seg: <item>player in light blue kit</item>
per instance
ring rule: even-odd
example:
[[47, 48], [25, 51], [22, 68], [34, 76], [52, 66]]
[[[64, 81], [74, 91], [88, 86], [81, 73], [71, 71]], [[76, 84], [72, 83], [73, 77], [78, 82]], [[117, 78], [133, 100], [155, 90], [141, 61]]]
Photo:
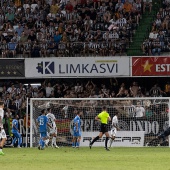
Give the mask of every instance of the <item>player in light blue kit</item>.
[[18, 139], [18, 148], [21, 148], [22, 141], [22, 137], [20, 133], [19, 132], [19, 121], [18, 123], [19, 116], [17, 115], [16, 115], [14, 120], [13, 118], [12, 125], [12, 132], [14, 137], [12, 143], [12, 145], [13, 147], [16, 142]]
[[45, 114], [46, 114], [46, 110], [44, 108], [41, 112], [41, 115], [38, 117], [37, 122], [37, 127], [39, 127], [40, 137], [39, 145], [38, 148], [39, 150], [43, 150], [45, 145], [45, 140], [47, 140], [49, 138], [47, 134], [47, 127], [48, 125], [51, 129], [52, 128], [48, 123], [48, 119]]
[[77, 114], [78, 115], [74, 118], [73, 123], [73, 140], [72, 147], [75, 147], [76, 145], [76, 148], [79, 148], [80, 144], [81, 136], [81, 121], [80, 117], [82, 113], [82, 112], [79, 111]]

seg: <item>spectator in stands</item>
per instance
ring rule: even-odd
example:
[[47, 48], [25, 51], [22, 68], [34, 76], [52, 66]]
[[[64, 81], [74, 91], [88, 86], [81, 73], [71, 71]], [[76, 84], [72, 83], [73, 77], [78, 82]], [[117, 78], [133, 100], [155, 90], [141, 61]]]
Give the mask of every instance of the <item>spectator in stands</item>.
[[[11, 106], [12, 101], [11, 96], [10, 97], [9, 92], [7, 95], [7, 91], [2, 90], [4, 91], [1, 93], [5, 94], [3, 95], [4, 107], [5, 109], [9, 108], [10, 104]], [[6, 86], [4, 86], [5, 88], [6, 89]]]
[[7, 2], [5, 0], [3, 3], [2, 9], [5, 14], [8, 12]]
[[3, 25], [5, 20], [5, 16], [3, 11], [0, 7], [0, 29], [2, 29], [2, 25]]
[[156, 40], [158, 36], [158, 32], [154, 30], [155, 31], [150, 32], [149, 37], [150, 41], [155, 41]]
[[28, 40], [28, 35], [24, 32], [22, 32], [21, 37], [19, 42], [22, 44], [26, 43]]
[[12, 113], [12, 117], [16, 117], [15, 116], [18, 111], [14, 100], [12, 100], [12, 102], [10, 106], [9, 107], [9, 108]]
[[29, 40], [23, 44], [22, 43], [23, 51], [23, 57], [26, 58], [26, 54], [28, 54], [28, 58], [30, 58], [31, 57], [32, 45], [31, 39], [27, 39]]
[[49, 97], [50, 96], [52, 91], [54, 91], [54, 88], [52, 87], [50, 82], [48, 82], [46, 88], [46, 97]]
[[169, 25], [170, 19], [169, 15], [166, 15], [163, 20], [162, 24], [162, 28], [165, 30], [168, 30], [169, 29]]
[[7, 58], [8, 56], [8, 45], [6, 41], [6, 39], [3, 39], [2, 43], [4, 44], [1, 45], [2, 57], [3, 58]]
[[160, 28], [162, 24], [162, 20], [160, 12], [159, 14], [158, 12], [157, 17], [155, 21], [156, 27], [159, 29]]
[[121, 28], [125, 26], [126, 26], [127, 22], [127, 19], [122, 15], [124, 14], [120, 14], [120, 17], [119, 18], [116, 22], [118, 27]]
[[133, 7], [131, 3], [130, 4], [129, 0], [125, 0], [124, 4], [123, 5], [123, 10], [125, 10], [125, 14], [127, 14], [131, 13], [133, 8], [131, 7]]
[[167, 82], [165, 85], [165, 93], [164, 93], [166, 97], [170, 97], [170, 82]]
[[46, 57], [47, 55], [47, 41], [43, 38], [40, 43], [40, 56], [42, 57]]
[[139, 22], [141, 18], [141, 11], [142, 5], [141, 0], [136, 0], [136, 2], [133, 2], [132, 5], [132, 14], [136, 16], [135, 17], [137, 25], [139, 25]]
[[89, 31], [93, 26], [93, 22], [90, 18], [90, 16], [87, 16], [85, 20], [84, 21], [85, 31]]
[[55, 18], [57, 13], [59, 9], [59, 7], [57, 3], [56, 4], [55, 0], [53, 0], [51, 5], [50, 8], [50, 14], [49, 15], [53, 18]]
[[68, 13], [74, 12], [73, 11], [73, 6], [69, 0], [68, 0], [66, 6], [65, 4], [65, 9], [67, 12]]
[[135, 109], [135, 116], [133, 117], [144, 117], [145, 115], [145, 109], [142, 105], [141, 107], [141, 103], [142, 102], [138, 101], [136, 106]]
[[161, 52], [161, 41], [160, 43], [159, 38], [156, 38], [156, 40], [152, 42], [151, 48], [152, 54], [152, 55], [156, 55], [157, 52], [159, 56]]
[[149, 39], [146, 39], [143, 43], [141, 47], [142, 51], [144, 55], [151, 55], [151, 41], [150, 43]]
[[16, 27], [15, 32], [17, 32], [18, 36], [20, 36], [20, 38], [22, 34], [24, 30], [24, 29], [20, 22], [19, 21], [17, 28]]
[[165, 44], [165, 36], [164, 32], [160, 29], [159, 33], [158, 31], [158, 36], [157, 37], [159, 40], [161, 44], [161, 49], [163, 49]]
[[122, 4], [121, 0], [118, 0], [118, 1], [115, 6], [115, 11], [117, 12], [122, 11], [123, 7], [123, 2]]
[[19, 43], [20, 39], [20, 37], [17, 32], [15, 32], [13, 38], [14, 42], [15, 42]]
[[30, 8], [30, 5], [29, 0], [25, 0], [23, 6], [24, 10], [27, 10], [25, 9]]
[[133, 82], [129, 89], [132, 96], [135, 97], [137, 96], [138, 92], [141, 88], [138, 84], [138, 82]]
[[50, 37], [50, 41], [48, 42], [47, 43], [47, 55], [49, 58], [51, 53], [52, 54], [56, 55], [57, 50], [57, 46], [53, 39], [53, 37]]
[[[16, 54], [17, 42], [16, 43], [12, 37], [11, 42], [8, 43], [8, 54], [10, 58], [16, 57]], [[12, 56], [11, 57], [11, 55], [12, 55]]]
[[116, 96], [120, 96], [120, 95], [124, 94], [124, 93], [126, 89], [125, 83], [122, 83], [120, 86], [120, 87]]
[[33, 42], [35, 42], [37, 40], [36, 37], [36, 36], [33, 30], [32, 29], [29, 35], [28, 34], [28, 39], [29, 39]]
[[145, 13], [146, 7], [149, 7], [149, 13], [151, 13], [152, 9], [152, 0], [143, 0], [143, 13]]
[[161, 89], [158, 84], [156, 84], [150, 89], [149, 94], [150, 92], [150, 96], [155, 97], [159, 97], [164, 93]]
[[14, 15], [15, 17], [14, 13], [15, 12], [11, 10], [11, 8], [8, 8], [8, 11], [5, 16], [5, 20], [10, 22], [13, 23], [14, 19]]
[[57, 46], [59, 44], [62, 38], [62, 36], [58, 33], [60, 32], [56, 31], [54, 37], [54, 41], [56, 44]]
[[33, 45], [31, 49], [31, 56], [32, 58], [39, 57], [40, 57], [40, 47], [37, 40], [36, 39], [33, 43]]
[[8, 23], [7, 30], [7, 32], [11, 33], [13, 35], [15, 31], [12, 24], [10, 23]]
[[9, 118], [13, 118], [12, 115], [12, 113], [10, 109], [8, 107], [5, 113], [6, 117]]

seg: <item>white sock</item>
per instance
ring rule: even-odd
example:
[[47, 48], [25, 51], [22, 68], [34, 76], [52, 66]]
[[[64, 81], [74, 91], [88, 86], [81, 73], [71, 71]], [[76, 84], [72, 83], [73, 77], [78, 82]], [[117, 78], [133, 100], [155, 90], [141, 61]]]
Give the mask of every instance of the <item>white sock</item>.
[[46, 141], [45, 139], [45, 144], [48, 145], [49, 141], [49, 139], [47, 139]]
[[0, 152], [2, 152], [2, 149], [0, 149]]
[[56, 147], [56, 137], [53, 137], [52, 140], [52, 145], [55, 145]]
[[113, 143], [113, 139], [110, 139], [110, 148], [112, 144]]

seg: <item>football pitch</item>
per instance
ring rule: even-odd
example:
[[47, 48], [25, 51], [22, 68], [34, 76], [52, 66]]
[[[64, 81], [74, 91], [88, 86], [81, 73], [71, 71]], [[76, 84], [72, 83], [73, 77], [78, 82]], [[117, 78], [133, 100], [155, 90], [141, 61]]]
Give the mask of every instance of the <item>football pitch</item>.
[[39, 150], [36, 148], [4, 148], [3, 150], [5, 154], [4, 156], [0, 156], [0, 170], [10, 170], [8, 169], [17, 170], [170, 170], [170, 148], [166, 147], [148, 147], [134, 148], [118, 147], [112, 148], [108, 151], [101, 147], [92, 147], [91, 151], [88, 147], [83, 147], [79, 149], [74, 149], [70, 147], [63, 147], [56, 149], [50, 147], [43, 150]]

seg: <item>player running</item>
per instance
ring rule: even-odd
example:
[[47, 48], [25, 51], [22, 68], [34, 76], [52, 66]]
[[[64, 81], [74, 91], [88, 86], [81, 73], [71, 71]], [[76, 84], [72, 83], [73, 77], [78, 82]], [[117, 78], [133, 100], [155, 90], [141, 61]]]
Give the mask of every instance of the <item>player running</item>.
[[52, 128], [48, 122], [48, 119], [45, 114], [46, 114], [46, 112], [44, 108], [41, 112], [41, 114], [38, 118], [36, 124], [39, 128], [40, 134], [40, 139], [38, 148], [39, 150], [43, 150], [45, 145], [45, 140], [49, 139], [48, 138], [47, 133], [47, 127], [48, 125], [51, 129]]
[[118, 129], [119, 131], [118, 124], [118, 111], [112, 119], [112, 124], [111, 135], [110, 144], [109, 142], [110, 146], [110, 148], [116, 136], [117, 132]]
[[20, 135], [19, 130], [18, 126], [19, 128], [19, 123], [18, 122], [19, 116], [17, 115], [16, 115], [14, 120], [13, 118], [12, 125], [12, 132], [14, 137], [12, 143], [12, 145], [13, 147], [16, 141], [17, 139], [18, 141], [18, 148], [21, 148], [22, 140], [21, 133]]
[[[52, 147], [59, 148], [56, 143], [57, 131], [56, 123], [56, 119], [54, 115], [51, 110], [51, 108], [47, 108], [47, 113], [46, 117], [48, 118], [48, 122], [50, 125], [51, 126], [49, 134], [52, 139], [52, 143], [51, 144]], [[46, 145], [48, 145], [49, 140], [48, 139]]]

